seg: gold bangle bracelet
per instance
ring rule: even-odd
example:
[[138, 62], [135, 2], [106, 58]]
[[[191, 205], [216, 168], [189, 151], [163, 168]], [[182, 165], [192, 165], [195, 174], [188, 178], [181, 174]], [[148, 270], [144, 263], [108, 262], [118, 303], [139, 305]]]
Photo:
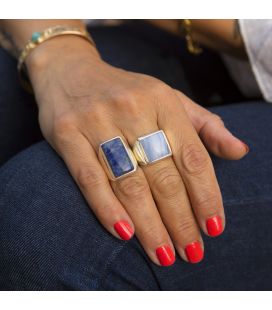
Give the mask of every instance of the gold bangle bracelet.
[[186, 45], [187, 45], [187, 49], [190, 53], [194, 55], [198, 55], [202, 53], [203, 50], [193, 41], [192, 34], [192, 23], [190, 19], [182, 19], [184, 20], [180, 20], [179, 23], [181, 29], [185, 35]]
[[17, 67], [22, 84], [28, 91], [33, 92], [31, 85], [27, 77], [27, 71], [25, 65], [25, 61], [29, 54], [37, 47], [44, 42], [50, 39], [58, 36], [69, 35], [75, 35], [81, 37], [86, 40], [92, 45], [96, 47], [94, 42], [87, 31], [81, 29], [73, 26], [62, 26], [58, 25], [56, 26], [50, 27], [41, 32], [34, 32], [31, 38], [28, 42], [25, 47], [21, 52], [19, 57]]

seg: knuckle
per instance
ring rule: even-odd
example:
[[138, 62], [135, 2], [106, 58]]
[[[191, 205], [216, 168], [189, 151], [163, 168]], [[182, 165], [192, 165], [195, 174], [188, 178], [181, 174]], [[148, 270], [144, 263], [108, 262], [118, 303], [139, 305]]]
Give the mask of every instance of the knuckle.
[[183, 146], [182, 155], [182, 161], [186, 172], [191, 175], [195, 175], [200, 174], [206, 169], [209, 164], [209, 157], [204, 150], [197, 145], [195, 144], [187, 144]]
[[182, 192], [183, 187], [183, 183], [181, 178], [177, 170], [173, 167], [170, 168], [166, 166], [166, 167], [161, 168], [157, 171], [156, 172], [153, 177], [153, 185], [155, 190], [166, 199], [169, 199], [178, 195]]
[[156, 81], [158, 80], [154, 81], [149, 85], [148, 84], [150, 91], [158, 95], [163, 95], [168, 94], [171, 89], [167, 84], [160, 81]]
[[220, 116], [216, 114], [212, 113], [210, 117], [212, 121], [217, 123], [220, 124], [224, 125], [224, 122]]
[[52, 127], [54, 138], [58, 141], [66, 140], [69, 136], [71, 132], [75, 130], [75, 125], [74, 121], [72, 117], [68, 115], [64, 115], [62, 116], [57, 118], [53, 123], [53, 129]]
[[140, 102], [136, 97], [135, 91], [124, 90], [126, 91], [119, 91], [114, 94], [112, 99], [114, 106], [115, 109], [119, 111], [127, 117], [131, 116], [136, 118], [137, 116], [138, 118], [141, 113], [141, 109], [139, 107]]
[[112, 124], [112, 115], [107, 107], [106, 103], [102, 101], [96, 101], [87, 107], [81, 110], [80, 113], [81, 113], [79, 121], [79, 128], [81, 128], [81, 131], [84, 132], [86, 136], [89, 136], [91, 140], [97, 138], [96, 136], [97, 132], [103, 132], [105, 129], [107, 132], [106, 125], [107, 124]]
[[80, 188], [85, 191], [98, 186], [102, 184], [102, 179], [100, 175], [95, 168], [82, 168], [80, 169], [79, 169], [76, 175], [75, 179]]
[[197, 232], [197, 227], [195, 222], [191, 217], [187, 216], [188, 217], [182, 217], [182, 219], [178, 221], [177, 225], [176, 223], [175, 231], [177, 236], [182, 236], [182, 238], [187, 237], [189, 237], [193, 235]]
[[215, 192], [209, 192], [211, 193], [207, 194], [204, 196], [197, 199], [196, 200], [194, 204], [196, 209], [197, 209], [200, 211], [204, 211], [205, 213], [210, 212], [211, 214], [215, 212], [221, 206], [222, 206], [221, 196], [219, 195]]
[[[176, 97], [176, 96], [172, 88], [166, 84], [160, 81], [154, 81], [148, 84], [147, 83], [145, 93], [144, 95], [146, 94], [147, 90], [152, 96], [152, 98], [153, 102], [159, 104], [159, 108], [161, 105], [166, 106], [166, 104], [168, 109], [172, 108], [175, 101], [171, 99]], [[168, 104], [171, 103], [170, 105]]]
[[153, 224], [155, 223], [147, 223], [149, 224], [145, 226], [144, 235], [146, 239], [154, 238], [153, 239], [158, 235], [158, 231], [157, 227]]
[[107, 114], [104, 108], [104, 105], [99, 103], [98, 104], [94, 104], [88, 107], [88, 109], [86, 112], [88, 119], [88, 121], [94, 125], [95, 126], [101, 126], [105, 121], [106, 116], [107, 118]]
[[132, 175], [134, 176], [129, 176], [124, 178], [119, 181], [118, 182], [118, 186], [117, 188], [121, 195], [129, 199], [138, 199], [145, 196], [146, 195], [149, 188], [147, 183], [143, 177]]
[[103, 202], [103, 198], [101, 196], [101, 202], [98, 204], [94, 204], [90, 205], [90, 206], [92, 210], [99, 219], [99, 220], [104, 222], [104, 224], [108, 224], [109, 220], [109, 216], [113, 218], [117, 218], [119, 214], [118, 210], [115, 209], [112, 204], [105, 202]]
[[140, 238], [142, 242], [148, 244], [148, 243], [157, 244], [161, 244], [162, 242], [163, 236], [162, 229], [155, 224], [153, 219], [153, 221], [146, 221], [144, 226], [144, 230], [140, 232]]

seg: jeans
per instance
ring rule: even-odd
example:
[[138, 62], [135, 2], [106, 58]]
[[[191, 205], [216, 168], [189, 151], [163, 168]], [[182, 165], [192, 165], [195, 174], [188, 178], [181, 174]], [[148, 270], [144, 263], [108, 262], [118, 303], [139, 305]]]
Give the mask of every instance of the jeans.
[[[106, 231], [94, 216], [62, 160], [42, 137], [38, 127], [36, 109], [34, 99], [23, 91], [18, 82], [14, 60], [0, 49], [0, 147], [1, 152], [0, 181], [0, 290], [268, 290], [272, 289], [272, 234], [271, 230], [272, 218], [272, 167], [271, 163], [272, 145], [270, 136], [272, 129], [272, 106], [262, 102], [255, 102], [216, 106], [210, 109], [222, 117], [227, 127], [236, 135], [249, 144], [250, 153], [240, 161], [228, 161], [212, 157], [219, 184], [222, 192], [226, 216], [226, 230], [221, 236], [214, 239], [204, 236], [205, 256], [203, 262], [195, 265], [187, 263], [177, 257], [175, 264], [167, 268], [157, 266], [151, 262], [135, 237], [129, 241], [123, 241], [115, 238]], [[112, 30], [94, 29], [93, 34], [104, 58], [115, 65], [140, 71], [159, 77], [174, 87], [194, 93], [191, 96], [206, 96], [200, 91], [197, 95], [193, 92], [181, 66], [173, 65], [178, 61], [174, 57], [165, 65], [165, 49], [147, 48], [155, 42], [142, 41], [137, 37], [135, 28], [119, 27], [112, 29], [113, 34], [105, 35]], [[126, 55], [119, 45], [112, 49], [103, 41], [108, 36], [112, 38], [125, 36], [124, 29], [133, 33], [128, 37], [131, 42], [122, 46], [138, 45], [137, 58], [133, 53]], [[145, 56], [148, 61], [140, 61]], [[122, 50], [123, 55], [117, 54]]]

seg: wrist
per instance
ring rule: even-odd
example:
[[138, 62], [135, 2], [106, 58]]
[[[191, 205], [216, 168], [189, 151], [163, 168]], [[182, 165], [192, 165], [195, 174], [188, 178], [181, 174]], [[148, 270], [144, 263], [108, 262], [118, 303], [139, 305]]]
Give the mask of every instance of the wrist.
[[67, 61], [72, 58], [76, 58], [80, 57], [85, 54], [91, 59], [100, 60], [100, 56], [96, 48], [85, 39], [75, 35], [64, 35], [62, 36], [55, 37], [44, 42], [35, 48], [28, 56], [25, 61], [26, 66], [30, 77], [38, 71], [40, 71], [48, 67], [52, 62], [56, 63], [56, 61], [61, 60], [67, 59]]

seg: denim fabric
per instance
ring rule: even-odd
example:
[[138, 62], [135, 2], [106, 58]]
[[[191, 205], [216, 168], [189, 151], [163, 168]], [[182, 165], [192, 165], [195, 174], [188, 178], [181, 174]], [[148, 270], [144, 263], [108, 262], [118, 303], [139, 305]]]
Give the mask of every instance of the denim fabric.
[[[213, 158], [214, 165], [223, 196], [227, 222], [226, 230], [222, 236], [214, 239], [204, 236], [205, 248], [205, 260], [199, 264], [191, 265], [178, 258], [173, 266], [165, 268], [154, 265], [146, 255], [136, 238], [129, 241], [121, 241], [110, 235], [97, 220], [84, 199], [62, 160], [44, 140], [27, 148], [40, 138], [35, 116], [36, 110], [30, 103], [34, 100], [23, 92], [17, 84], [17, 79], [13, 61], [0, 49], [0, 110], [0, 143], [3, 162], [8, 161], [0, 167], [0, 290], [261, 290], [272, 290], [272, 233], [271, 229], [272, 217], [272, 167], [271, 163], [272, 145], [270, 136], [272, 129], [272, 106], [261, 102], [228, 105], [212, 108], [214, 112], [220, 114], [228, 127], [251, 147], [250, 153], [241, 161], [229, 161]], [[25, 150], [7, 161], [8, 157], [25, 148]], [[101, 44], [104, 56], [108, 58], [105, 46]], [[3, 84], [2, 71], [6, 79]], [[161, 78], [168, 74], [161, 73]]]
[[226, 123], [236, 134], [249, 143], [251, 150], [247, 157], [237, 162], [214, 159], [214, 164], [223, 195], [227, 221], [226, 232], [221, 236], [214, 239], [204, 237], [205, 247], [205, 260], [197, 265], [191, 265], [178, 259], [172, 267], [165, 268], [157, 266], [150, 262], [135, 237], [127, 242], [118, 240], [105, 231], [93, 215], [62, 161], [45, 141], [31, 147], [5, 164], [0, 171], [0, 289], [57, 290], [69, 289], [80, 290], [126, 290], [130, 289], [155, 290], [231, 290], [272, 289], [272, 234], [271, 230], [272, 216], [272, 183], [271, 179], [272, 169], [271, 161], [272, 147], [270, 139], [272, 106], [260, 103], [226, 106], [213, 109], [224, 118]]

